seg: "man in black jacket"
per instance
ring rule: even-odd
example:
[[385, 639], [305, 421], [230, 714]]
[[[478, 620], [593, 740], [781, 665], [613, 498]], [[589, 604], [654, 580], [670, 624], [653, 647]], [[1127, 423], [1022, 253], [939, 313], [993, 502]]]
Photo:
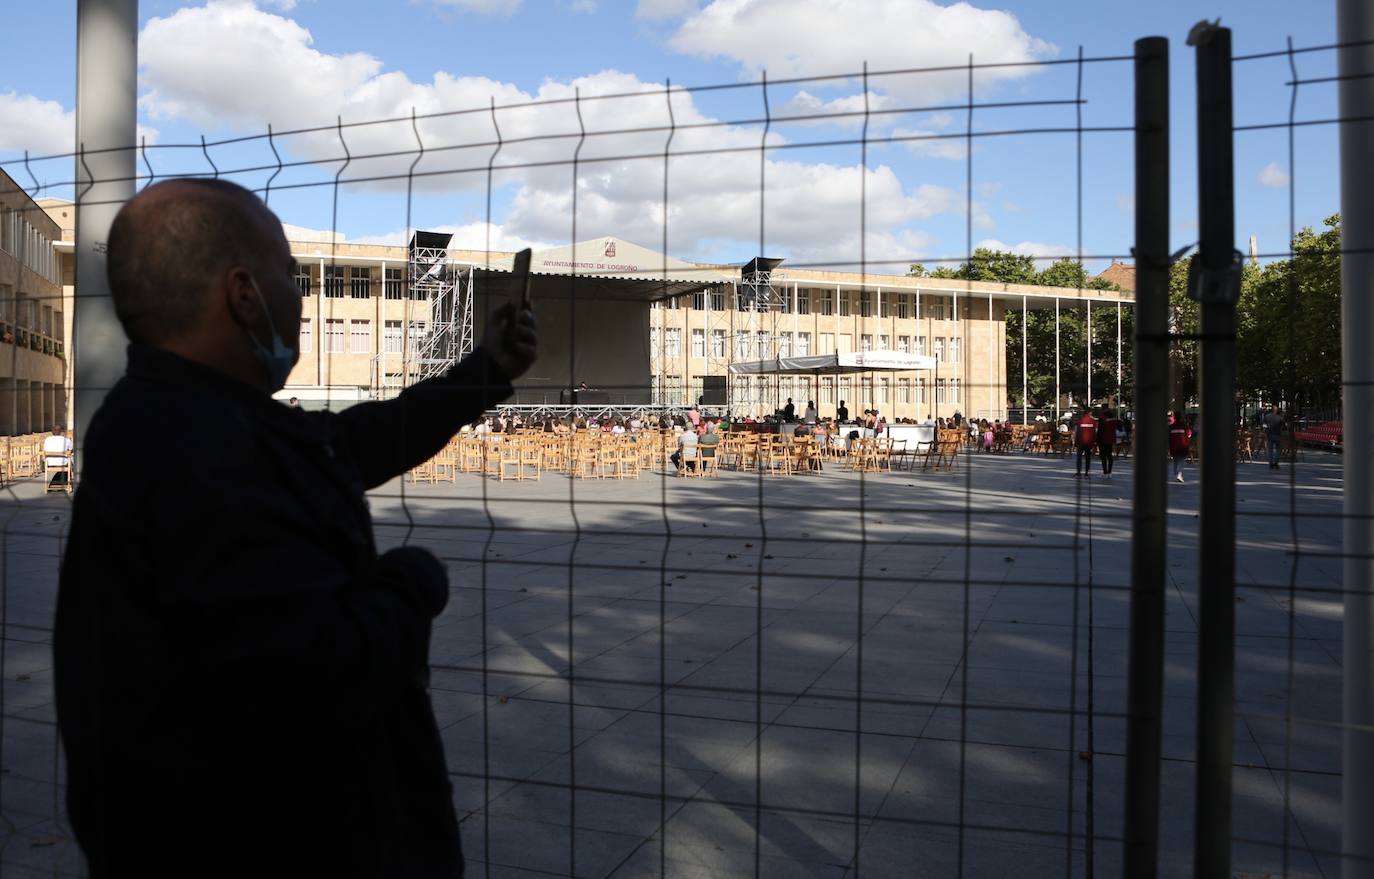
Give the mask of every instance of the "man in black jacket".
[[430, 457], [486, 407], [505, 398], [536, 356], [533, 314], [507, 306], [494, 315], [482, 347], [441, 377], [422, 382], [390, 401], [364, 403], [336, 413], [292, 409], [271, 399], [298, 358], [301, 299], [292, 279], [295, 266], [278, 220], [254, 195], [230, 183], [185, 180], [150, 186], [124, 206], [110, 230], [108, 268], [116, 312], [130, 339], [128, 369], [89, 424], [59, 591], [54, 643], [58, 718], [68, 758], [68, 812], [93, 876], [462, 876], [463, 860], [451, 787], [428, 693], [428, 646], [431, 621], [448, 603], [447, 573], [439, 559], [413, 546], [377, 554], [365, 493]]

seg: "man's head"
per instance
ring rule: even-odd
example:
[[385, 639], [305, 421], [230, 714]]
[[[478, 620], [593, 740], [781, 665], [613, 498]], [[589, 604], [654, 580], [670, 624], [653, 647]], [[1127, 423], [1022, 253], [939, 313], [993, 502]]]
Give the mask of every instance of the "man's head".
[[64, 428], [60, 425], [54, 425], [51, 432], [55, 436], [62, 436], [64, 433]]
[[278, 219], [257, 197], [242, 187], [220, 180], [173, 180], [149, 186], [124, 205], [111, 226], [107, 269], [116, 314], [131, 341], [175, 352], [246, 382], [273, 390], [285, 378], [268, 365], [276, 336], [284, 343], [292, 365], [297, 360], [302, 298], [292, 279], [296, 267]]

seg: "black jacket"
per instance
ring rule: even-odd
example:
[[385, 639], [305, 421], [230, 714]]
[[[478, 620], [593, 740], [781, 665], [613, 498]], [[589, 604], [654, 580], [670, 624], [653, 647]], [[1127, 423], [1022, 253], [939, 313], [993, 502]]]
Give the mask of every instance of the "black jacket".
[[418, 384], [391, 401], [363, 403], [333, 414], [287, 408], [258, 390], [169, 353], [135, 345], [129, 348], [129, 366], [89, 425], [60, 582], [54, 642], [57, 713], [68, 760], [68, 813], [94, 877], [184, 875], [453, 877], [462, 875], [463, 859], [445, 760], [427, 691], [430, 622], [448, 600], [446, 571], [432, 556], [413, 547], [377, 555], [365, 493], [429, 458], [464, 424], [510, 393], [509, 379], [481, 348], [443, 377]]

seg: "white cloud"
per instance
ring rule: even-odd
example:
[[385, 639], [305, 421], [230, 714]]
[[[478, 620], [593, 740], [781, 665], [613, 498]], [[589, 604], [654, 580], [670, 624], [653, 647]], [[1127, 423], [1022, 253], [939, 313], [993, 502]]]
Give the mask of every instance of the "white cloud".
[[694, 11], [698, 8], [698, 0], [638, 0], [635, 13], [637, 18], [649, 20], [660, 20], [680, 17]]
[[[671, 253], [690, 258], [734, 241], [738, 250], [757, 248], [760, 191], [759, 130], [716, 124], [685, 90], [671, 94], [673, 117], [679, 127], [673, 136], [668, 209], [662, 203], [666, 130], [601, 133], [668, 126], [668, 98], [661, 84], [643, 82], [632, 75], [609, 69], [565, 82], [547, 81], [533, 92], [486, 78], [436, 72], [429, 82], [414, 82], [405, 73], [384, 71], [379, 60], [363, 53], [332, 55], [314, 49], [310, 32], [294, 22], [242, 2], [213, 0], [204, 7], [188, 8], [146, 24], [139, 53], [148, 90], [141, 101], [154, 118], [176, 118], [238, 132], [262, 132], [270, 120], [277, 129], [385, 119], [404, 121], [347, 128], [344, 133], [352, 157], [344, 181], [395, 174], [399, 179], [369, 187], [400, 190], [418, 149], [409, 114], [414, 107], [426, 152], [415, 169], [415, 190], [483, 193], [495, 135], [490, 113], [449, 113], [497, 104], [503, 145], [495, 159], [494, 185], [510, 189], [509, 209], [495, 219], [501, 248], [520, 242], [566, 241], [572, 230], [572, 157], [580, 145], [577, 199], [578, 237], [617, 234], [634, 241], [659, 242], [666, 217]], [[862, 187], [874, 253], [894, 252], [911, 244], [914, 224], [938, 213], [962, 211], [962, 202], [951, 189], [904, 183], [890, 167], [799, 162], [770, 153], [765, 161], [767, 250], [790, 259], [828, 258], [856, 245]], [[276, 137], [276, 146], [293, 159], [329, 160], [343, 156], [335, 131]], [[453, 229], [485, 247], [486, 227], [478, 222]], [[390, 157], [362, 158], [382, 152], [399, 153]], [[775, 131], [768, 144], [784, 142]]]
[[[857, 72], [865, 60], [872, 71], [965, 65], [971, 52], [975, 64], [1032, 62], [1054, 54], [1056, 47], [1025, 32], [1015, 16], [1005, 11], [979, 9], [964, 2], [943, 6], [931, 0], [715, 0], [687, 18], [669, 40], [671, 49], [698, 57], [732, 59], [752, 74], [765, 69], [771, 77], [798, 77]], [[956, 71], [881, 77], [872, 86], [907, 100], [936, 100], [966, 95], [967, 73]], [[975, 84], [981, 87], [1026, 76], [1033, 68], [988, 68], [975, 72]], [[783, 22], [784, 34], [770, 39]]]
[[1274, 188], [1282, 188], [1288, 185], [1289, 176], [1277, 163], [1271, 162], [1262, 169], [1257, 176], [1257, 182], [1264, 186]]
[[962, 159], [966, 156], [965, 141], [960, 137], [941, 136], [937, 132], [915, 128], [898, 127], [891, 132], [892, 142], [899, 143], [915, 155], [949, 159]]
[[481, 14], [494, 14], [509, 15], [515, 12], [522, 4], [523, 0], [433, 0], [437, 5], [456, 9], [460, 11]]
[[60, 103], [10, 91], [0, 94], [0, 150], [20, 152], [27, 150], [33, 155], [72, 152], [75, 136], [75, 113], [64, 109]]
[[[844, 126], [859, 127], [863, 125], [865, 112], [871, 113], [879, 110], [891, 102], [887, 96], [870, 91], [866, 106], [864, 94], [849, 95], [827, 100], [818, 97], [803, 89], [788, 100], [777, 114], [781, 117], [800, 116], [833, 117], [798, 120], [786, 124], [797, 125], [834, 124]], [[870, 125], [880, 120], [869, 117]]]
[[[549, 243], [525, 238], [508, 232], [502, 225], [479, 222], [462, 224], [426, 225], [424, 231], [453, 234], [450, 248], [468, 250], [473, 250], [516, 251], [526, 248], [542, 249], [554, 246]], [[350, 243], [404, 246], [409, 240], [405, 229], [397, 229], [386, 233], [362, 236], [352, 239]]]
[[282, 226], [284, 235], [289, 241], [306, 243], [341, 244], [346, 241], [346, 236], [342, 233], [299, 226], [283, 222]]
[[1043, 269], [1059, 258], [1075, 256], [1076, 252], [1073, 248], [1063, 245], [1048, 243], [1028, 241], [1022, 241], [1013, 245], [994, 239], [984, 239], [976, 244], [976, 248], [985, 248], [1001, 251], [1008, 251], [1015, 254], [1034, 256], [1037, 268]]

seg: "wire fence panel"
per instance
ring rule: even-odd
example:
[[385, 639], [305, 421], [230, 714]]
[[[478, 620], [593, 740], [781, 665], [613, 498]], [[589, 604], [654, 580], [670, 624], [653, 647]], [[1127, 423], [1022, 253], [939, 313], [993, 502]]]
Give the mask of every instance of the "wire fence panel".
[[[1129, 69], [1133, 55], [1084, 56], [1035, 63], [1041, 86], [1019, 101], [991, 88], [1009, 64], [854, 71], [824, 77], [564, 95], [211, 140], [133, 145], [139, 189], [170, 179], [227, 179], [253, 190], [283, 219], [328, 216], [328, 229], [287, 228], [302, 305], [298, 363], [279, 399], [297, 398], [311, 420], [392, 399], [482, 341], [482, 321], [507, 299], [512, 257], [497, 228], [512, 209], [538, 212], [550, 245], [533, 254], [542, 357], [512, 393], [430, 459], [366, 493], [378, 553], [410, 545], [432, 551], [449, 574], [449, 602], [430, 633], [428, 691], [474, 876], [1091, 876], [1123, 873], [1131, 559], [1134, 296], [1111, 282], [1131, 243], [1089, 253], [1106, 197], [1084, 181], [1128, 174], [1131, 100], [1098, 87], [1095, 71]], [[1298, 441], [1299, 406], [1332, 406], [1301, 353], [1306, 304], [1342, 250], [1299, 231], [1298, 144], [1338, 121], [1324, 104], [1303, 116], [1298, 89], [1324, 89], [1331, 45], [1235, 58], [1236, 82], [1268, 100], [1288, 89], [1287, 121], [1237, 117], [1236, 136], [1287, 136], [1288, 248], [1265, 252], [1253, 278], [1282, 293], [1291, 331], [1265, 351], [1284, 366], [1277, 383], [1240, 392], [1290, 407], [1278, 477], [1259, 467], [1248, 412], [1238, 473], [1232, 864], [1238, 875], [1340, 875], [1341, 457]], [[47, 490], [45, 432], [85, 391], [70, 380], [18, 379], [29, 354], [67, 363], [62, 334], [33, 325], [30, 308], [71, 312], [70, 250], [48, 244], [48, 278], [4, 293], [6, 456], [0, 572], [0, 860], [6, 876], [87, 874], [66, 813], [64, 751], [54, 706], [52, 636], [72, 495]], [[1159, 873], [1188, 875], [1193, 842], [1199, 563], [1197, 482], [1185, 447], [1169, 500]], [[1069, 196], [1023, 209], [1075, 220], [1072, 253], [994, 254], [980, 245], [984, 166], [1055, 178]], [[964, 253], [923, 253], [924, 239], [885, 240], [892, 173], [880, 156], [898, 148], [941, 157], [964, 223]], [[34, 196], [71, 192], [74, 155], [0, 162], [14, 184], [2, 220], [26, 220], [25, 237], [63, 238]], [[1172, 399], [1188, 419], [1198, 335], [1178, 262], [1171, 305]], [[853, 216], [847, 253], [778, 251], [773, 227], [822, 215]], [[677, 223], [756, 229], [750, 248], [715, 262], [676, 259]], [[438, 198], [476, 207], [486, 246], [463, 250], [416, 218]], [[1091, 404], [1121, 429], [1115, 452], [1074, 449], [1079, 415]], [[809, 112], [797, 92], [834, 80], [861, 84], [862, 102]], [[347, 240], [339, 218], [360, 207], [399, 232], [376, 244]], [[876, 83], [940, 81], [940, 102], [873, 101]], [[804, 154], [845, 169], [842, 193], [796, 180]], [[620, 179], [646, 193], [640, 217], [617, 216], [605, 194]], [[545, 201], [512, 207], [509, 182], [538, 178]], [[1049, 165], [1025, 148], [1044, 139], [1060, 147]], [[654, 232], [633, 242], [617, 236], [616, 221]], [[938, 114], [949, 122], [930, 131], [900, 121]], [[869, 409], [884, 415], [881, 434], [856, 416]], [[880, 354], [925, 359], [884, 369]], [[1099, 282], [1083, 266], [1105, 263], [1115, 272]], [[1287, 65], [1285, 86], [1256, 71]], [[753, 198], [720, 197], [745, 179]]]

